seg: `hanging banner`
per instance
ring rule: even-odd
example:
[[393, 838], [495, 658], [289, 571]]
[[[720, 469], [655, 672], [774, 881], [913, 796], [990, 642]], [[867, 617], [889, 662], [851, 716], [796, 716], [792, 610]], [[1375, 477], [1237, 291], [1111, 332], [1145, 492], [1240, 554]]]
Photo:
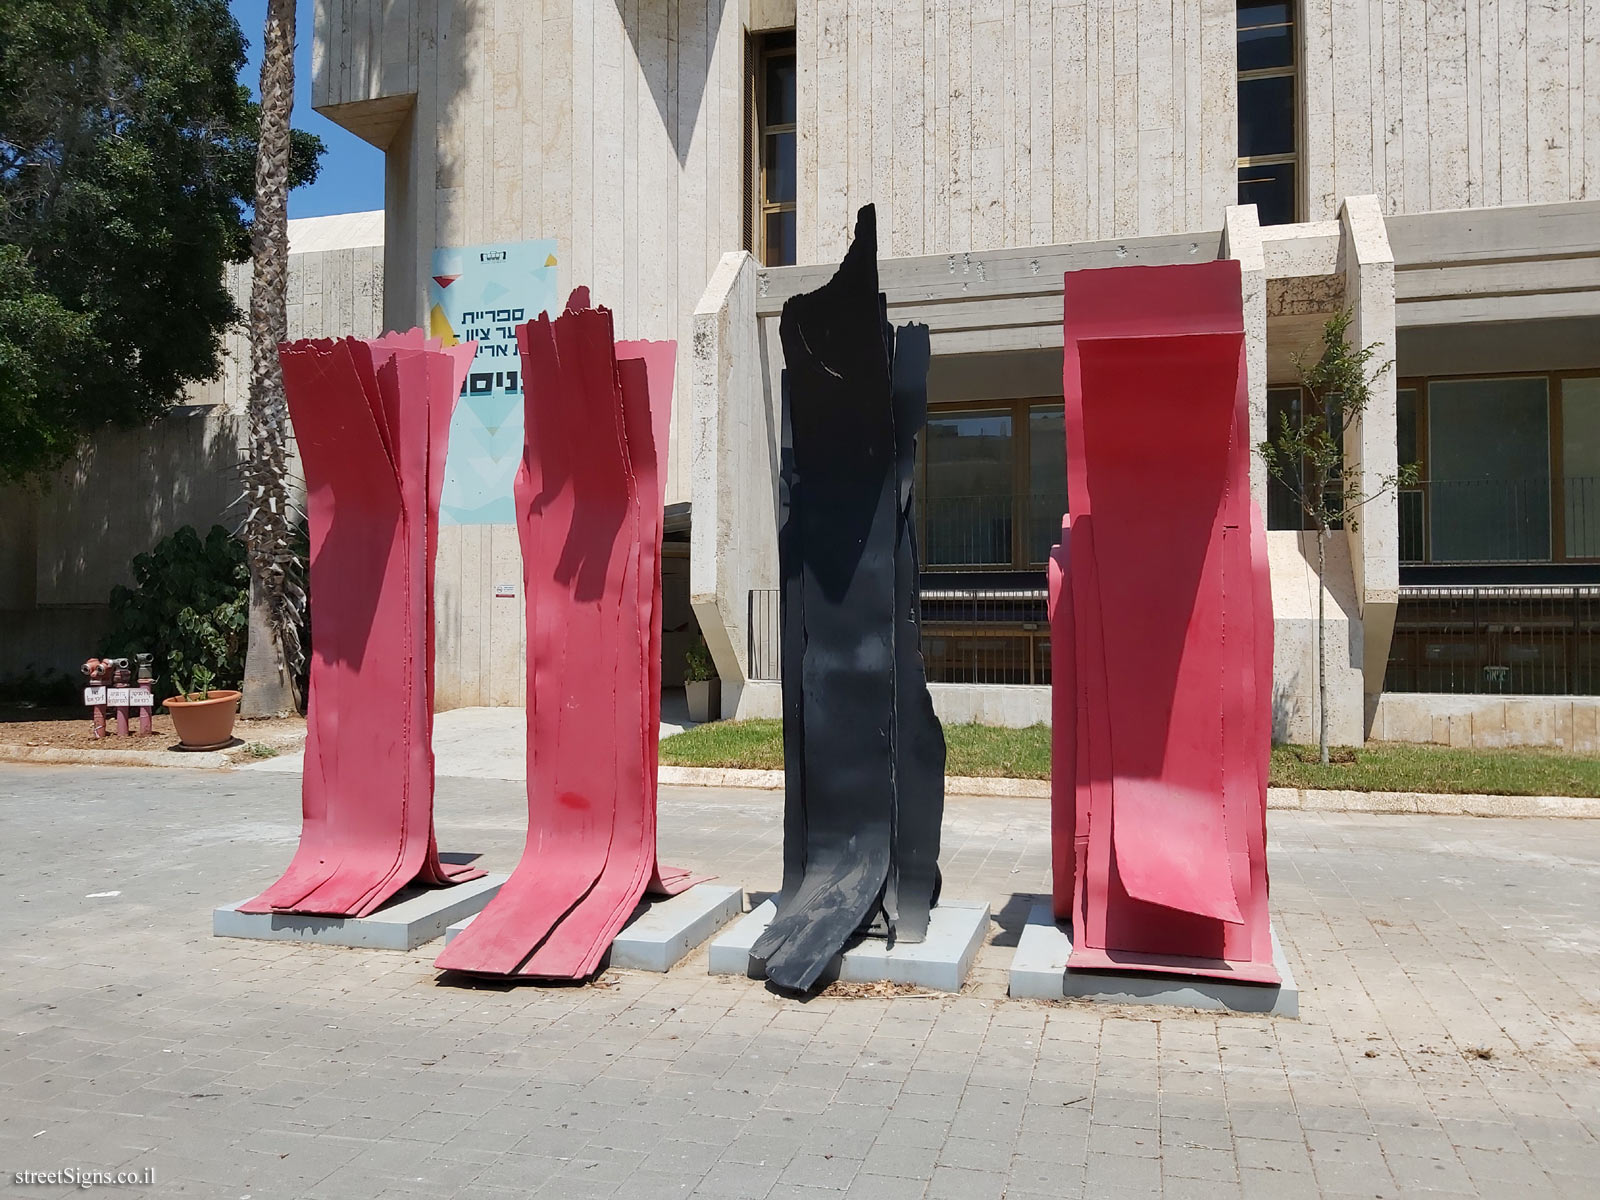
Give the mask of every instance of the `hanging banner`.
[[556, 240], [540, 239], [521, 242], [434, 250], [429, 291], [429, 335], [443, 338], [446, 346], [476, 339], [478, 350], [452, 420], [440, 515], [441, 524], [514, 524], [513, 487], [523, 447], [522, 389], [515, 326], [544, 313], [558, 312]]

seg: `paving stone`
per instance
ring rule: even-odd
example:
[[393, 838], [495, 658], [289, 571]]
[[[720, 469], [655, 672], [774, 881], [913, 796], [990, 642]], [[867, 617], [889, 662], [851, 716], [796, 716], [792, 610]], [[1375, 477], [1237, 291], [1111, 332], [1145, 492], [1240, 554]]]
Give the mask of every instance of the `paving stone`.
[[1161, 1176], [1159, 1159], [1096, 1152], [1092, 1148], [1085, 1161], [1085, 1191], [1092, 1195], [1098, 1195], [1108, 1188], [1140, 1189], [1151, 1195], [1159, 1194]]
[[852, 1200], [920, 1200], [925, 1195], [927, 1183], [920, 1179], [909, 1179], [891, 1176], [871, 1174], [863, 1171], [856, 1176], [845, 1194]]
[[1005, 1174], [967, 1169], [940, 1164], [936, 1167], [925, 1194], [928, 1200], [1004, 1200], [1007, 1191]]
[[781, 1182], [797, 1186], [831, 1189], [841, 1191], [847, 1188], [862, 1166], [862, 1160], [838, 1155], [815, 1153], [807, 1151], [794, 1156], [782, 1173]]

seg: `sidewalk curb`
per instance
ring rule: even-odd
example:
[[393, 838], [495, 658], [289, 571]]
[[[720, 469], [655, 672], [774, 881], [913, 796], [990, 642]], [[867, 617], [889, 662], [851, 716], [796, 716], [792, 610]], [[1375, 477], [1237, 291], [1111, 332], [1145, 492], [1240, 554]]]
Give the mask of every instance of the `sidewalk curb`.
[[[1492, 818], [1547, 817], [1600, 820], [1600, 797], [1582, 797], [1451, 794], [1268, 788], [1268, 808], [1275, 811], [1339, 812], [1381, 815], [1407, 814], [1467, 816]], [[237, 765], [225, 751], [195, 752], [75, 749], [0, 743], [0, 762], [65, 765], [125, 766], [228, 770]], [[668, 766], [658, 768], [661, 785], [683, 787], [720, 787], [775, 791], [784, 788], [783, 770]], [[947, 776], [945, 794], [970, 797], [1048, 799], [1050, 792], [1049, 780]], [[279, 753], [294, 753], [299, 747], [289, 746]]]
[[1276, 810], [1397, 814], [1457, 815], [1481, 817], [1516, 817], [1535, 816], [1592, 819], [1600, 818], [1600, 798], [1580, 797], [1423, 793], [1268, 788], [1268, 808]]
[[[1268, 788], [1268, 808], [1274, 810], [1392, 814], [1460, 815], [1486, 817], [1512, 817], [1535, 816], [1600, 819], [1600, 798], [1469, 794], [1447, 794]], [[774, 790], [784, 787], [784, 773], [780, 770], [663, 766], [659, 770], [659, 783], [671, 786], [716, 787]], [[945, 781], [946, 794], [975, 797], [1049, 798], [1049, 781], [1043, 780], [950, 776]]]
[[[778, 790], [784, 788], [784, 771], [777, 770], [672, 766], [664, 765], [659, 768], [659, 783], [670, 786], [725, 787], [765, 790]], [[947, 776], [945, 780], [946, 794], [983, 797], [1030, 798], [1049, 798], [1049, 780], [1022, 779], [997, 777], [967, 777]]]
[[[137, 750], [114, 748], [52, 747], [0, 742], [0, 763], [107, 766], [122, 767], [128, 766], [220, 770], [227, 770], [255, 760], [243, 755], [245, 748], [252, 743], [247, 738], [239, 745], [220, 751]], [[265, 742], [283, 756], [298, 753], [304, 748], [305, 736], [291, 734], [274, 737]]]
[[232, 764], [227, 751], [182, 752], [165, 750], [150, 751], [48, 747], [0, 743], [0, 762], [67, 765], [78, 765], [197, 768], [208, 769], [230, 769]]

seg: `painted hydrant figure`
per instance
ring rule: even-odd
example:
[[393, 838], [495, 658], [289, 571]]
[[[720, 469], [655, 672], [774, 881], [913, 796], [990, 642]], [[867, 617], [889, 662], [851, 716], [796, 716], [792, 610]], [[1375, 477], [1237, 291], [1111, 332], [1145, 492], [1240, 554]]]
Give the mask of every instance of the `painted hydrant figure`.
[[[142, 692], [153, 692], [154, 679], [153, 668], [153, 653], [144, 652], [135, 654], [137, 666], [137, 687]], [[142, 696], [137, 701], [139, 709], [139, 736], [150, 736], [153, 732], [153, 703]]]
[[87, 677], [88, 685], [85, 690], [85, 703], [92, 707], [92, 736], [97, 739], [106, 737], [105, 700], [105, 689], [111, 665], [109, 661], [91, 657], [79, 669]]
[[128, 690], [131, 684], [131, 675], [128, 659], [124, 657], [110, 660], [113, 666], [112, 687], [121, 694], [115, 697], [122, 702], [114, 704], [116, 714], [117, 736], [122, 737], [129, 736]]

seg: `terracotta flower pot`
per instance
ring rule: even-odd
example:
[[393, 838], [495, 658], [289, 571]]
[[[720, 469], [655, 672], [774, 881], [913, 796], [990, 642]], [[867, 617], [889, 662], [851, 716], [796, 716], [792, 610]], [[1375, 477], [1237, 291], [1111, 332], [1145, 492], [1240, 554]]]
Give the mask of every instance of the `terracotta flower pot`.
[[231, 690], [211, 689], [206, 700], [188, 700], [180, 696], [167, 699], [164, 704], [172, 719], [181, 744], [185, 749], [210, 750], [222, 748], [230, 742], [241, 692]]

